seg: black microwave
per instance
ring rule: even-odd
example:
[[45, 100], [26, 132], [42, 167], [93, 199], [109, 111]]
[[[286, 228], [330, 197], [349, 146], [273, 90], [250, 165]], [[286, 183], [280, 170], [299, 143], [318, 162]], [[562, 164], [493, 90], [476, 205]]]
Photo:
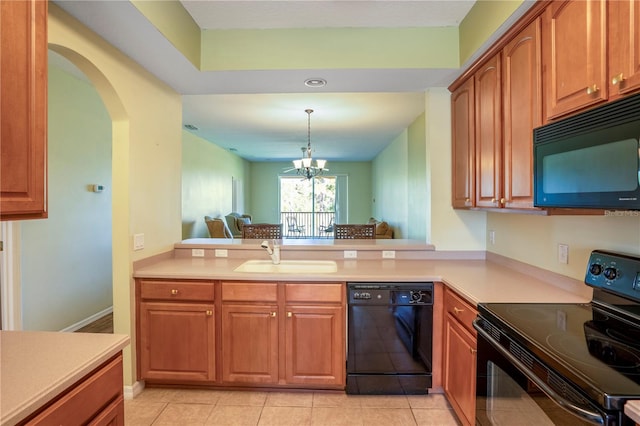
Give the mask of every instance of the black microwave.
[[640, 94], [604, 105], [557, 122], [534, 129], [533, 135], [534, 167], [534, 206], [546, 208], [583, 208], [625, 210], [640, 210]]

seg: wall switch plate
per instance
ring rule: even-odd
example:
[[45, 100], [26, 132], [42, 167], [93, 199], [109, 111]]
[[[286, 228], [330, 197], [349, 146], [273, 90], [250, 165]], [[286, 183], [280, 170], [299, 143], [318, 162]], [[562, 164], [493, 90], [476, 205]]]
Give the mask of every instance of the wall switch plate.
[[495, 243], [495, 231], [493, 230], [489, 230], [489, 243], [492, 245], [496, 244]]
[[144, 249], [144, 234], [134, 234], [133, 237], [133, 250], [140, 250]]
[[387, 259], [395, 259], [396, 255], [394, 250], [383, 250], [382, 253], [382, 258]]
[[353, 259], [357, 258], [357, 251], [355, 250], [345, 250], [344, 253], [344, 258], [347, 259]]
[[205, 252], [204, 249], [192, 249], [192, 257], [203, 257], [205, 256]]
[[215, 257], [219, 257], [224, 258], [228, 257], [228, 250], [226, 249], [215, 249]]
[[568, 264], [568, 254], [569, 246], [565, 244], [558, 244], [558, 262], [562, 264]]

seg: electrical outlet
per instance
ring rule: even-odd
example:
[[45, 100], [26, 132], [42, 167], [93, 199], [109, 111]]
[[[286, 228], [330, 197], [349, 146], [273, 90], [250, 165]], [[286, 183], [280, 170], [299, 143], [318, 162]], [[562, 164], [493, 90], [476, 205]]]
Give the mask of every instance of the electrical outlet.
[[382, 258], [387, 259], [395, 259], [395, 251], [393, 250], [383, 250], [382, 253]]
[[565, 244], [558, 244], [558, 262], [562, 264], [568, 264], [568, 256], [569, 246]]
[[144, 245], [145, 243], [144, 238], [144, 234], [134, 234], [133, 237], [133, 250], [140, 250], [144, 249]]
[[205, 256], [205, 252], [204, 249], [192, 249], [192, 257], [203, 257]]
[[353, 259], [357, 258], [357, 251], [355, 250], [345, 250], [344, 253], [344, 258], [347, 259]]
[[489, 241], [491, 245], [494, 245], [495, 243], [495, 231], [493, 230], [489, 230]]
[[228, 257], [228, 250], [226, 249], [215, 249], [215, 257], [225, 258]]

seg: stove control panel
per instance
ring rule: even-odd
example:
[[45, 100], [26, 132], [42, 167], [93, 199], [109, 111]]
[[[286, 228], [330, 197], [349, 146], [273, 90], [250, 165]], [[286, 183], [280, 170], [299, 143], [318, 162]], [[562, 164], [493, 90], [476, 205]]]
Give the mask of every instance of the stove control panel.
[[591, 254], [585, 278], [585, 283], [593, 287], [601, 288], [618, 293], [624, 296], [629, 296], [635, 298], [640, 298], [640, 256], [636, 256], [605, 251], [603, 250], [594, 250]]

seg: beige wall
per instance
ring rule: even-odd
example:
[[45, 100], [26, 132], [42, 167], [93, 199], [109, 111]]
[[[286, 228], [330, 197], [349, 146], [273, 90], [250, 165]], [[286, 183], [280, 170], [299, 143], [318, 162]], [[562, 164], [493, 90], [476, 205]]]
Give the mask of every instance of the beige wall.
[[[487, 244], [487, 250], [505, 256], [571, 277], [583, 280], [589, 253], [594, 249], [604, 249], [640, 255], [640, 212], [620, 212], [618, 216], [559, 216], [551, 217], [530, 215], [489, 213], [487, 221], [487, 229], [495, 231], [495, 245]], [[569, 264], [560, 264], [557, 260], [557, 244], [567, 244], [569, 248]]]
[[426, 150], [427, 187], [429, 194], [429, 209], [425, 214], [428, 230], [428, 242], [435, 245], [437, 250], [485, 250], [486, 220], [486, 212], [455, 210], [451, 207], [451, 180], [452, 170], [451, 147], [451, 117], [450, 94], [446, 88], [433, 88], [426, 91], [425, 102]]
[[239, 205], [248, 206], [249, 191], [249, 162], [228, 151], [189, 132], [183, 130], [182, 159], [182, 238], [208, 238], [209, 234], [204, 221], [204, 216], [223, 217], [232, 211], [232, 181], [236, 180], [241, 183], [242, 189], [238, 195], [243, 198]]
[[[112, 231], [114, 330], [128, 335], [134, 336], [133, 319], [132, 261], [170, 250], [181, 237], [181, 99], [179, 95], [67, 14], [54, 4], [49, 5], [49, 47], [68, 58], [88, 76], [103, 100], [112, 120]], [[134, 382], [134, 366], [131, 346], [125, 350], [125, 385]], [[132, 247], [132, 235], [138, 233], [145, 234], [145, 249], [133, 252]]]
[[[112, 307], [111, 201], [111, 120], [95, 88], [86, 82], [58, 68], [50, 66], [48, 88], [48, 219], [21, 221], [21, 282], [23, 330], [59, 331]], [[104, 184], [104, 191], [100, 193], [91, 192], [90, 184]]]

